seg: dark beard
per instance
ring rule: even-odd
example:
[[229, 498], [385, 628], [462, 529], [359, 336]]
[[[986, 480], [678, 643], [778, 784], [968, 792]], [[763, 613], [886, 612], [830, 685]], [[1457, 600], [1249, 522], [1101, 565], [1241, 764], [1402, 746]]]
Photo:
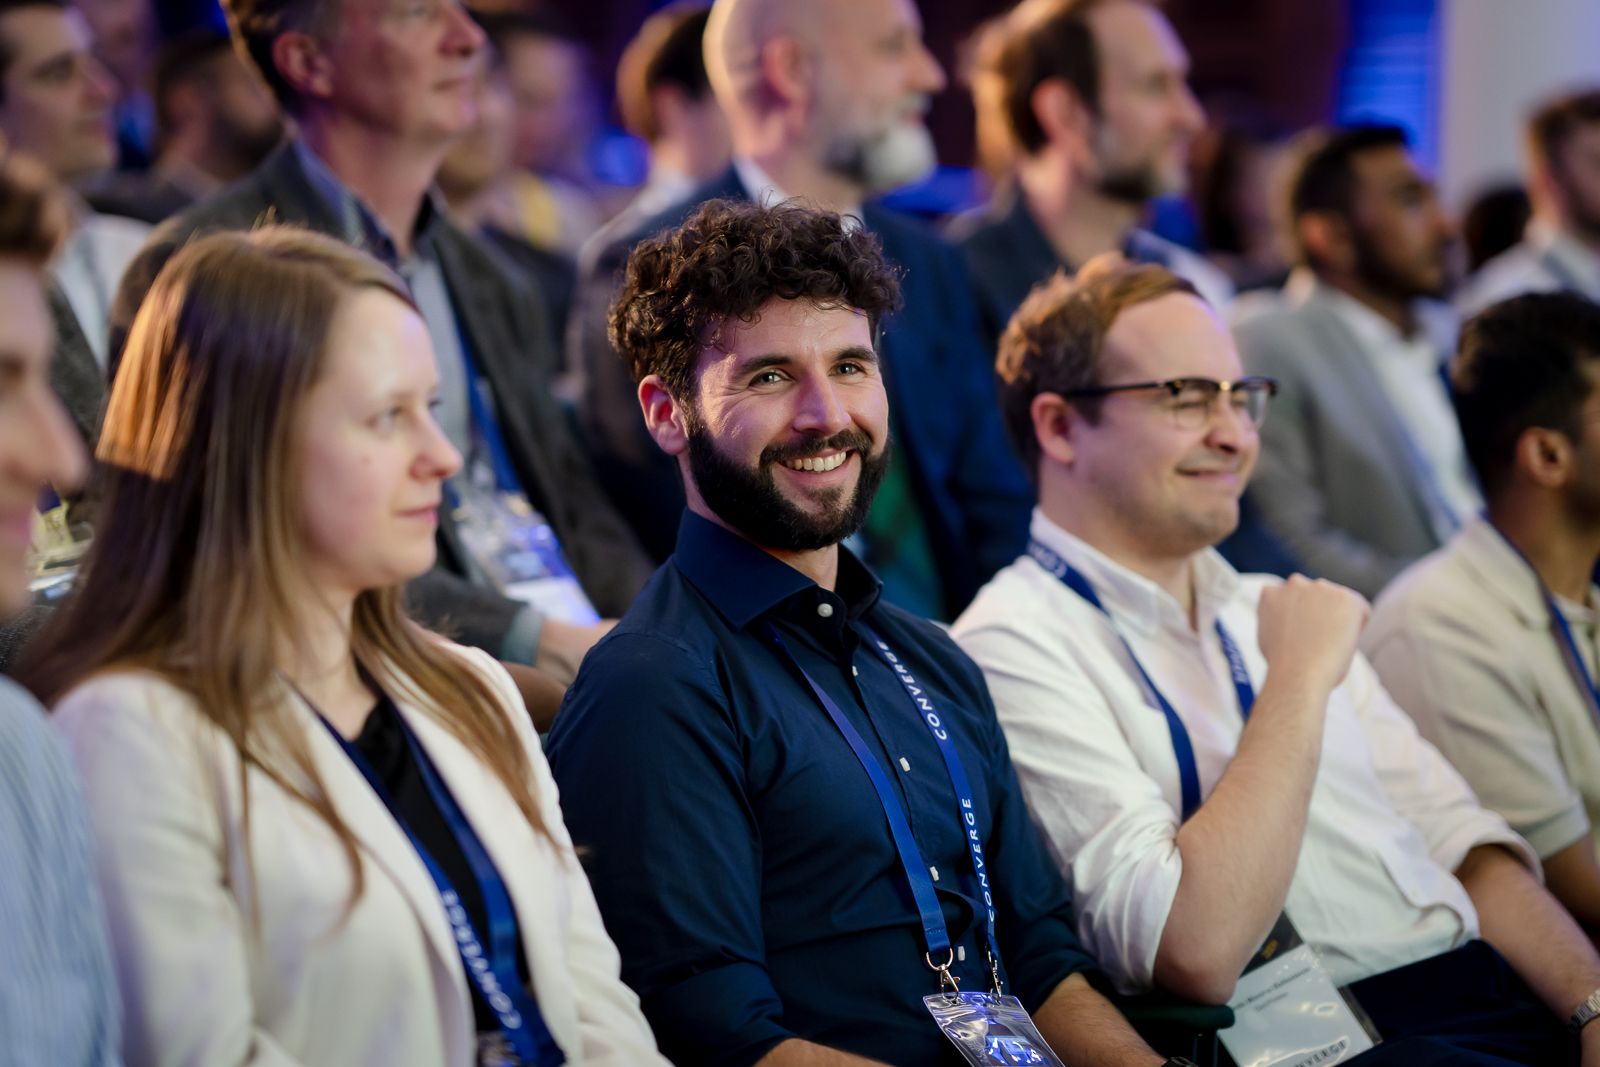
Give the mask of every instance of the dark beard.
[[[1355, 257], [1355, 273], [1371, 290], [1390, 297], [1409, 300], [1417, 298], [1442, 299], [1448, 294], [1450, 283], [1448, 266], [1441, 267], [1438, 283], [1425, 283], [1413, 272], [1397, 269], [1377, 252], [1372, 241], [1360, 227], [1349, 223]], [[1440, 249], [1441, 258], [1446, 255], [1445, 250]]]
[[[700, 496], [713, 513], [733, 529], [763, 548], [793, 552], [818, 550], [839, 543], [862, 529], [871, 503], [888, 467], [889, 442], [876, 457], [869, 454], [872, 442], [860, 429], [845, 430], [826, 439], [790, 446], [773, 446], [763, 451], [754, 469], [739, 465], [722, 454], [703, 427], [691, 428], [687, 437], [690, 469]], [[842, 501], [843, 490], [834, 490], [824, 500], [826, 511], [815, 517], [796, 506], [779, 490], [770, 468], [772, 464], [838, 450], [854, 450], [861, 467], [852, 497]]]
[[1097, 184], [1098, 192], [1105, 198], [1127, 204], [1141, 206], [1161, 195], [1163, 191], [1161, 180], [1154, 167], [1149, 165], [1139, 165], [1108, 172], [1102, 176]]

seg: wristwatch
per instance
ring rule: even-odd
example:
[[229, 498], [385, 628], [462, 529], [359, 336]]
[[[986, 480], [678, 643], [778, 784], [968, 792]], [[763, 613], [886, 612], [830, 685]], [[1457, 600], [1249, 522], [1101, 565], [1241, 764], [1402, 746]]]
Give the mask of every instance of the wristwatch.
[[1581, 1030], [1590, 1022], [1600, 1016], [1600, 989], [1595, 989], [1574, 1011], [1568, 1021], [1568, 1029], [1575, 1033]]

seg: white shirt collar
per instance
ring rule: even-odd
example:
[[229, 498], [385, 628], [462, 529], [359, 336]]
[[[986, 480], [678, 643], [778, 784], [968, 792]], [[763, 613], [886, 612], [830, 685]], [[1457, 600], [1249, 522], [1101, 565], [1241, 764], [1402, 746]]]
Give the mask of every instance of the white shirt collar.
[[[795, 199], [779, 186], [764, 169], [751, 158], [743, 156], [734, 156], [733, 163], [737, 177], [753, 201], [765, 207]], [[841, 211], [847, 232], [852, 232], [861, 226], [861, 209], [858, 205]]]
[[[1175, 597], [1152, 580], [1138, 574], [1054, 522], [1039, 508], [1034, 508], [1029, 534], [1080, 572], [1087, 579], [1116, 622], [1150, 635], [1163, 628], [1189, 630], [1189, 617]], [[1202, 631], [1213, 624], [1220, 610], [1238, 594], [1240, 587], [1239, 575], [1213, 547], [1192, 555], [1191, 564], [1196, 600], [1196, 619]]]
[[1355, 335], [1364, 351], [1374, 352], [1403, 347], [1419, 347], [1429, 352], [1432, 360], [1432, 344], [1423, 325], [1424, 319], [1421, 309], [1413, 301], [1413, 314], [1417, 329], [1410, 335], [1404, 335], [1387, 319], [1366, 305], [1332, 286], [1318, 283], [1321, 296]]

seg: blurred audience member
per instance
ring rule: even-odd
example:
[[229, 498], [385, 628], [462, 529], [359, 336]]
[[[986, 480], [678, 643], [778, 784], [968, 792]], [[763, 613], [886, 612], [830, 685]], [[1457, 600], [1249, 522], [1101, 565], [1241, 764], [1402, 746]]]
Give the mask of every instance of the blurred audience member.
[[599, 127], [599, 108], [587, 46], [563, 19], [542, 9], [481, 15], [482, 25], [505, 66], [513, 103], [514, 161], [521, 170], [515, 183], [510, 217], [499, 219], [501, 225], [539, 247], [573, 256], [604, 222], [606, 214], [593, 193], [588, 153]]
[[[56, 181], [75, 189], [110, 168], [116, 157], [111, 125], [112, 81], [93, 53], [90, 29], [80, 13], [60, 0], [0, 0], [0, 131], [11, 148], [41, 161]], [[74, 194], [72, 231], [54, 265], [55, 276], [99, 365], [106, 365], [108, 323], [112, 298], [123, 272], [148, 235], [148, 227], [131, 220], [97, 213]]]
[[1378, 600], [1363, 645], [1386, 687], [1462, 774], [1487, 806], [1501, 813], [1541, 856], [1547, 886], [1594, 937], [1600, 937], [1600, 868], [1595, 847], [1600, 830], [1600, 690], [1596, 690], [1600, 589], [1592, 584], [1600, 548], [1600, 306], [1575, 294], [1532, 294], [1493, 305], [1467, 324], [1452, 369], [1453, 394], [1466, 445], [1487, 496], [1487, 514], [1472, 517], [1447, 545], [1400, 575]]
[[[1455, 322], [1446, 304], [1455, 229], [1396, 127], [1352, 127], [1308, 138], [1290, 184], [1290, 215], [1305, 282], [1290, 297], [1237, 325], [1238, 344], [1248, 371], [1280, 381], [1280, 401], [1262, 430], [1264, 448], [1247, 498], [1264, 527], [1304, 571], [1374, 596], [1399, 569], [1442, 544], [1482, 504], [1449, 402], [1441, 366], [1454, 345]], [[1232, 562], [1242, 570], [1266, 569], [1236, 553]]]
[[1227, 274], [1237, 291], [1281, 287], [1290, 271], [1289, 249], [1285, 247], [1280, 190], [1285, 151], [1285, 133], [1277, 124], [1238, 105], [1220, 105], [1217, 116], [1193, 144], [1190, 161], [1192, 194], [1207, 257]]
[[[1297, 1049], [1299, 1062], [1334, 1062], [1362, 1030], [1333, 989], [1347, 990], [1384, 1040], [1354, 1062], [1373, 1067], [1578, 1067], [1579, 1038], [1562, 1023], [1600, 990], [1600, 955], [1540, 884], [1538, 858], [1419, 735], [1355, 650], [1368, 607], [1359, 595], [1325, 581], [1241, 576], [1211, 549], [1238, 521], [1238, 501], [1260, 447], [1273, 383], [1245, 375], [1228, 330], [1190, 285], [1158, 265], [1125, 263], [1113, 253], [1031, 294], [1003, 337], [998, 363], [1009, 429], [1034, 461], [1039, 495], [1028, 553], [990, 582], [952, 629], [959, 645], [983, 670], [1032, 812], [1074, 890], [1079, 934], [1122, 994], [1161, 988], [1186, 999], [1236, 1005], [1244, 1025], [1222, 1036], [1237, 1063], [1284, 1062], [1253, 1042]], [[1300, 1003], [1342, 1023], [1319, 1040]], [[1582, 1035], [1585, 1067], [1600, 1063], [1600, 1027]], [[1273, 990], [1296, 1010], [1268, 1016]], [[1284, 970], [1247, 973], [1269, 958]]]
[[540, 248], [504, 226], [499, 220], [511, 217], [517, 179], [522, 172], [513, 163], [513, 105], [503, 59], [491, 44], [487, 48], [474, 125], [452, 143], [437, 176], [438, 187], [456, 224], [481, 238], [485, 245], [500, 256], [512, 272], [531, 281], [543, 299], [551, 351], [560, 354], [576, 279], [576, 263], [570, 256]]
[[725, 172], [585, 265], [574, 315], [572, 366], [584, 377], [581, 417], [607, 486], [659, 559], [669, 554], [684, 499], [673, 465], [653, 444], [640, 419], [636, 384], [605, 334], [605, 315], [629, 249], [637, 241], [675, 224], [707, 199], [739, 198], [763, 203], [791, 198], [860, 218], [893, 263], [905, 270], [905, 309], [885, 320], [882, 348], [898, 446], [858, 544], [894, 603], [926, 617], [952, 618], [986, 577], [1016, 551], [1025, 532], [1028, 492], [1025, 478], [1005, 440], [994, 398], [993, 375], [959, 254], [922, 225], [868, 199], [926, 175], [935, 164], [934, 145], [922, 118], [930, 96], [945, 87], [944, 72], [922, 42], [920, 16], [911, 0], [825, 0], [803, 5], [780, 0], [716, 0], [706, 32], [706, 60], [713, 87], [729, 120], [735, 161]]
[[996, 40], [984, 43], [979, 60], [989, 66], [975, 75], [977, 81], [994, 80], [996, 91], [975, 94], [976, 106], [999, 106], [1015, 150], [1013, 177], [983, 214], [960, 219], [955, 227], [973, 278], [986, 331], [993, 342], [1032, 286], [1108, 250], [1122, 250], [1134, 259], [1163, 263], [1189, 279], [1219, 308], [1230, 300], [1233, 288], [1224, 275], [1200, 256], [1138, 228], [1152, 199], [1185, 189], [1189, 145], [1203, 128], [1204, 117], [1188, 86], [1188, 55], [1159, 7], [1149, 0], [1025, 0], [1002, 23]]
[[[675, 553], [584, 666], [551, 740], [551, 758], [575, 838], [588, 854], [597, 898], [665, 1049], [678, 1064], [947, 1066], [967, 1061], [930, 1020], [923, 999], [938, 989], [1010, 991], [1065, 1061], [1086, 1065], [1153, 1065], [1159, 1062], [1093, 985], [1098, 970], [1072, 933], [1071, 900], [1032, 826], [980, 675], [938, 627], [887, 602], [876, 579], [841, 542], [861, 526], [888, 462], [891, 405], [876, 351], [877, 322], [897, 304], [896, 272], [862, 229], [829, 212], [724, 201], [706, 203], [679, 228], [638, 245], [611, 320], [653, 437], [689, 488]], [[1048, 1063], [1034, 1046], [997, 1062]]]
[[1467, 316], [1501, 299], [1524, 292], [1570, 289], [1600, 301], [1600, 91], [1597, 87], [1555, 99], [1534, 112], [1525, 134], [1529, 191], [1534, 213], [1522, 242], [1484, 266], [1462, 289], [1457, 306]]
[[625, 127], [649, 146], [650, 168], [646, 184], [623, 215], [629, 228], [688, 197], [697, 186], [721, 173], [730, 162], [731, 149], [726, 119], [711, 89], [705, 66], [703, 38], [711, 7], [700, 0], [686, 0], [650, 15], [623, 53], [617, 72], [617, 100]]
[[89, 24], [94, 40], [94, 53], [111, 75], [115, 83], [114, 117], [119, 169], [139, 170], [149, 166], [158, 148], [158, 121], [149, 83], [155, 67], [159, 36], [154, 0], [73, 0]]
[[206, 235], [174, 255], [136, 319], [112, 391], [99, 448], [103, 481], [96, 539], [76, 593], [36, 643], [27, 677], [48, 703], [82, 770], [123, 994], [126, 1056], [132, 1064], [265, 1062], [413, 1067], [606, 1062], [663, 1066], [574, 854], [536, 736], [512, 680], [490, 657], [425, 632], [402, 609], [402, 583], [431, 566], [444, 482], [463, 461], [430, 413], [439, 380], [427, 330], [403, 280], [374, 260], [331, 238], [296, 229]]
[[1501, 185], [1486, 190], [1474, 198], [1463, 215], [1462, 229], [1469, 271], [1476, 272], [1490, 260], [1513, 248], [1522, 238], [1531, 219], [1532, 205], [1525, 187], [1518, 185]]
[[[68, 753], [49, 730], [38, 702], [9, 679], [0, 678], [0, 854], [5, 857], [0, 897], [0, 1063], [108, 1067], [120, 1064], [117, 995], [82, 796]], [[31, 604], [28, 554], [37, 498], [45, 484], [64, 494], [77, 487], [85, 472], [84, 450], [48, 382], [54, 331], [47, 303], [45, 267], [66, 232], [68, 208], [49, 187], [50, 176], [14, 159], [0, 162], [0, 320], [6, 324], [0, 351], [0, 617], [10, 618]]]
[[154, 77], [154, 96], [160, 136], [160, 153], [147, 174], [117, 172], [85, 193], [97, 210], [157, 224], [254, 170], [283, 137], [283, 119], [270, 93], [233, 48], [229, 36], [210, 29], [197, 29], [165, 45], [158, 59]]
[[543, 303], [474, 240], [447, 219], [430, 187], [452, 142], [476, 122], [483, 34], [455, 0], [422, 0], [397, 18], [383, 4], [343, 3], [331, 22], [297, 0], [236, 0], [228, 6], [235, 33], [300, 133], [243, 181], [163, 225], [129, 271], [116, 303], [121, 337], [162, 264], [195, 232], [250, 228], [264, 215], [343, 238], [400, 271], [413, 291], [440, 361], [439, 422], [467, 463], [448, 483], [450, 501], [441, 526], [441, 563], [410, 588], [422, 617], [515, 665], [533, 664], [569, 680], [583, 654], [605, 629], [598, 613], [619, 614], [648, 575], [649, 564], [601, 491], [549, 393], [554, 360]]

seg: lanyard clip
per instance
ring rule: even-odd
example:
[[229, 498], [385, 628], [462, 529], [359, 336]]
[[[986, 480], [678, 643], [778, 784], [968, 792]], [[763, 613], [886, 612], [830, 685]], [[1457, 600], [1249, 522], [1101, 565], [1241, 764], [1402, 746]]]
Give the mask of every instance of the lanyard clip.
[[991, 992], [997, 998], [1004, 996], [1000, 977], [998, 961], [992, 953], [988, 953], [991, 981]]
[[952, 975], [949, 969], [954, 961], [954, 948], [947, 948], [947, 956], [943, 963], [937, 964], [932, 960], [931, 953], [925, 953], [925, 960], [928, 966], [939, 974], [940, 980], [940, 994], [955, 995], [959, 993], [959, 979]]

